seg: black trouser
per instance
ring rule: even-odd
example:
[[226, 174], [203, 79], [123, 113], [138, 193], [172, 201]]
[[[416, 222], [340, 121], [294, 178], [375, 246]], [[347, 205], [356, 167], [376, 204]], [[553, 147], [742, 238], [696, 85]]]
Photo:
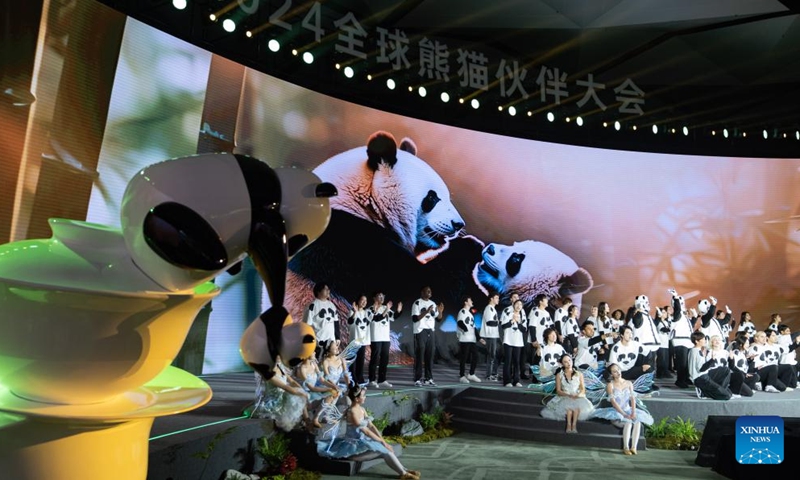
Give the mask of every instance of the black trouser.
[[460, 342], [459, 347], [460, 371], [460, 377], [465, 377], [465, 370], [466, 362], [469, 361], [470, 365], [470, 369], [469, 374], [474, 376], [476, 369], [478, 357], [477, 352], [477, 346], [475, 342]]
[[357, 352], [355, 361], [350, 365], [350, 370], [353, 380], [357, 384], [361, 384], [365, 383], [363, 375], [364, 371], [364, 364], [365, 360], [366, 346], [361, 346]]
[[578, 338], [574, 335], [568, 335], [563, 337], [563, 343], [562, 345], [568, 355], [574, 356], [578, 347]]
[[755, 385], [759, 380], [758, 374], [750, 374], [750, 376], [738, 369], [731, 369], [730, 385], [730, 389], [732, 393], [747, 397], [753, 396], [753, 390], [755, 389]]
[[389, 361], [390, 343], [389, 341], [384, 341], [380, 342], [371, 342], [371, 357], [369, 367], [369, 382], [376, 381], [376, 370], [377, 372], [377, 383], [386, 382], [388, 361]]
[[657, 350], [657, 372], [659, 372], [655, 375], [659, 378], [669, 378], [669, 348], [664, 347]]
[[785, 391], [786, 386], [778, 377], [778, 365], [767, 365], [757, 370], [760, 377], [760, 381], [763, 389], [770, 385], [774, 387], [781, 392]]
[[[415, 357], [414, 366], [415, 381], [423, 380], [432, 380], [432, 365], [434, 349], [433, 329], [423, 329], [420, 333], [414, 334], [414, 353]], [[424, 364], [424, 377], [423, 374], [423, 362]]]
[[787, 387], [792, 388], [797, 388], [797, 371], [795, 365], [785, 364], [778, 364], [778, 377], [781, 382]]
[[503, 384], [511, 384], [513, 385], [520, 382], [519, 358], [523, 347], [514, 347], [503, 343], [504, 354], [503, 375]]
[[529, 371], [526, 366], [533, 363], [527, 363], [533, 360], [531, 359], [532, 353], [532, 345], [528, 342], [524, 342], [523, 347], [517, 347], [520, 348], [518, 366], [519, 364], [519, 378], [529, 378]]
[[498, 365], [498, 346], [499, 338], [485, 338], [486, 345], [487, 351], [487, 371], [486, 375], [488, 379], [488, 377], [497, 375]]
[[719, 367], [708, 371], [708, 372], [694, 379], [694, 385], [699, 388], [703, 396], [716, 400], [729, 400], [732, 394], [729, 388], [731, 375], [731, 370], [727, 367]]
[[686, 388], [690, 383], [688, 368], [688, 356], [689, 348], [682, 346], [674, 346], [674, 362], [677, 376], [676, 385], [682, 388]]

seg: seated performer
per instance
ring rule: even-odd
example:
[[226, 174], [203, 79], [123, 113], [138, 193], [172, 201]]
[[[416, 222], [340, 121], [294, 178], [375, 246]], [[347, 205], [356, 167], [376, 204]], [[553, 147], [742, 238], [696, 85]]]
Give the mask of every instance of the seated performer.
[[[699, 397], [711, 398], [717, 400], [728, 400], [733, 396], [729, 388], [730, 378], [730, 371], [727, 366], [727, 359], [722, 363], [717, 362], [705, 347], [706, 343], [706, 336], [702, 331], [697, 331], [692, 334], [692, 340], [695, 346], [689, 353], [689, 372], [690, 378], [697, 390]], [[714, 336], [719, 340], [719, 336]]]
[[594, 409], [593, 417], [609, 420], [614, 424], [623, 429], [623, 454], [628, 455], [636, 455], [638, 439], [640, 434], [641, 424], [653, 425], [653, 417], [643, 408], [638, 408], [636, 396], [632, 383], [624, 379], [619, 365], [611, 364], [606, 369], [611, 378], [606, 388], [607, 397], [612, 406]]
[[399, 479], [416, 480], [420, 479], [420, 472], [406, 469], [395, 455], [392, 447], [384, 439], [380, 432], [375, 426], [363, 406], [366, 396], [366, 388], [356, 385], [349, 390], [348, 394], [351, 404], [345, 414], [347, 424], [345, 436], [341, 438], [317, 438], [317, 450], [320, 455], [331, 458], [344, 458], [360, 462], [382, 457], [388, 466], [399, 474]]
[[555, 376], [556, 380], [556, 397], [550, 400], [541, 412], [542, 417], [555, 420], [566, 419], [566, 433], [578, 433], [576, 426], [578, 420], [585, 420], [591, 417], [594, 407], [586, 397], [586, 393], [583, 376], [581, 372], [573, 368], [572, 357], [564, 352], [560, 359], [561, 368], [559, 368]]
[[[630, 326], [625, 325], [620, 328], [620, 341], [613, 346], [609, 358], [609, 363], [616, 363], [620, 368], [623, 379], [637, 381], [646, 375], [653, 376], [650, 365], [646, 363], [643, 347], [637, 342], [632, 339], [633, 335], [633, 331]], [[644, 390], [649, 392], [652, 388], [652, 381], [650, 381]], [[641, 390], [637, 386], [637, 392]]]

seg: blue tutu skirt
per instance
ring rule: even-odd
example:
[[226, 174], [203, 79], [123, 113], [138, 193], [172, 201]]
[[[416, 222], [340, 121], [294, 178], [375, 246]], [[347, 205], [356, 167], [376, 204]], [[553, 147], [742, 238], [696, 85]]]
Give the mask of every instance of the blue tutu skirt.
[[[611, 421], [611, 422], [616, 424], [633, 423], [633, 421], [624, 417], [613, 407], [604, 407], [595, 409], [593, 414], [593, 418], [599, 418]], [[637, 421], [645, 425], [653, 425], [654, 420], [650, 413], [638, 407], [635, 412], [635, 417]]]
[[580, 409], [578, 420], [584, 420], [591, 418], [594, 408], [591, 402], [586, 397], [581, 397], [574, 399], [564, 396], [557, 396], [550, 400], [541, 412], [541, 417], [556, 420], [562, 420], [566, 418], [566, 411], [572, 409]]

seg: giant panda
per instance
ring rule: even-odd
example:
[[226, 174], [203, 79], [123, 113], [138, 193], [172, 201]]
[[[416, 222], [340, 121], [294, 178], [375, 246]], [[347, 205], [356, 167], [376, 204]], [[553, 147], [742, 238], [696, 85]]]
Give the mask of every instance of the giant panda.
[[[370, 136], [365, 146], [357, 147], [330, 157], [312, 171], [321, 179], [335, 185], [339, 195], [330, 199], [332, 213], [328, 228], [317, 240], [302, 251], [290, 262], [287, 280], [287, 308], [296, 317], [313, 300], [312, 287], [317, 282], [326, 282], [331, 289], [331, 299], [340, 309], [340, 322], [347, 318], [348, 306], [362, 294], [371, 295], [376, 288], [385, 291], [388, 300], [403, 301], [408, 312], [423, 283], [435, 280], [433, 261], [463, 232], [464, 221], [451, 200], [449, 189], [437, 172], [417, 154], [416, 144], [408, 138], [398, 143], [389, 132], [379, 131]], [[343, 341], [348, 332], [343, 323], [339, 328]]]
[[533, 300], [540, 293], [552, 298], [570, 297], [576, 305], [581, 305], [582, 295], [593, 287], [593, 281], [589, 272], [582, 268], [569, 256], [548, 244], [532, 240], [527, 240], [509, 245], [490, 243], [483, 249], [480, 260], [473, 269], [474, 280], [485, 293], [492, 291], [500, 293], [501, 303], [508, 303], [512, 294], [517, 293], [527, 309], [532, 307]]

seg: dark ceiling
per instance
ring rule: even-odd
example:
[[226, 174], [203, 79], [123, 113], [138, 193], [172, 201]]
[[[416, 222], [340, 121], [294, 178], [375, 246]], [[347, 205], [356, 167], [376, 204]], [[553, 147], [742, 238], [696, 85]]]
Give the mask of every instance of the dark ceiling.
[[[256, 7], [251, 15], [244, 15], [236, 1], [190, 0], [186, 9], [177, 11], [170, 0], [102, 0], [106, 4], [190, 42], [264, 72], [328, 94], [386, 110], [453, 125], [528, 138], [610, 148], [720, 155], [780, 157], [800, 157], [800, 140], [795, 138], [800, 127], [800, 0], [335, 0], [303, 3], [286, 0], [244, 0], [244, 7]], [[488, 90], [459, 86], [457, 50], [481, 52], [487, 58]], [[408, 68], [393, 70], [389, 64], [376, 61], [380, 50], [378, 28], [402, 32], [409, 38]], [[334, 23], [350, 12], [364, 28], [366, 60], [336, 51], [338, 29]], [[419, 75], [423, 59], [418, 46], [423, 39], [438, 41], [449, 49], [449, 81]], [[495, 75], [503, 62], [515, 61], [528, 72], [522, 84], [527, 94], [502, 95], [503, 84]], [[568, 91], [556, 105], [554, 95], [543, 95], [536, 81], [543, 68], [558, 68]], [[626, 109], [613, 90], [630, 78], [643, 94], [642, 114]], [[593, 102], [579, 104], [586, 92], [576, 84], [590, 75], [606, 87], [599, 94], [605, 110]], [[310, 67], [283, 48], [275, 55], [267, 49], [267, 40], [273, 38], [301, 52], [312, 51], [317, 59]], [[300, 24], [319, 2], [320, 24], [326, 32], [319, 42]], [[208, 19], [209, 13], [222, 11], [228, 5], [233, 7], [220, 17], [239, 15], [237, 30], [230, 34]], [[332, 66], [336, 62], [356, 68], [356, 77], [350, 81]], [[454, 100], [445, 105], [438, 99], [441, 90], [468, 101], [462, 105]], [[288, 6], [280, 19], [293, 26], [289, 32], [268, 19]], [[425, 85], [430, 93], [424, 100], [407, 88]], [[384, 84], [387, 77], [395, 79], [399, 87], [391, 92]], [[467, 105], [472, 98], [480, 99], [480, 109], [474, 110]], [[244, 32], [263, 26], [253, 38], [247, 38]], [[513, 118], [506, 112], [512, 104], [520, 113]], [[572, 120], [580, 114], [585, 126], [577, 127]], [[551, 110], [557, 119], [551, 123], [544, 118]], [[620, 131], [614, 131], [613, 121], [620, 120]], [[722, 128], [728, 128], [729, 138], [723, 138]], [[659, 127], [659, 134], [652, 134], [652, 125]], [[375, 76], [371, 82], [366, 80], [367, 72]]]

